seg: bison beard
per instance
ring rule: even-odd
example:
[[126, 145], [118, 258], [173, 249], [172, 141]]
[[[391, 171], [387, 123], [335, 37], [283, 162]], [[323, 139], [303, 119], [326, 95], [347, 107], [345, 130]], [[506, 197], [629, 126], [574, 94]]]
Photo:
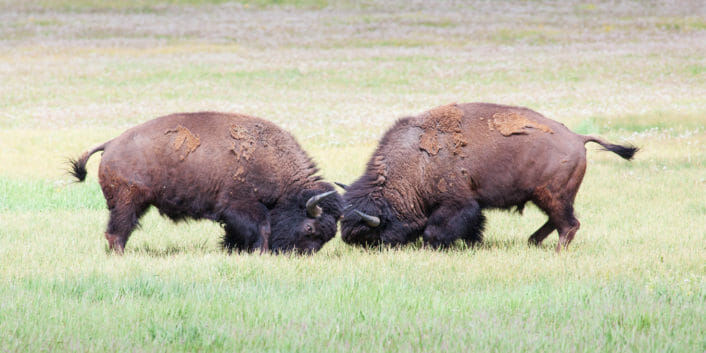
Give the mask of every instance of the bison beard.
[[610, 144], [600, 138], [575, 134], [559, 123], [526, 108], [480, 103], [441, 106], [419, 116], [400, 119], [387, 131], [367, 165], [364, 175], [347, 188], [344, 197], [347, 207], [341, 224], [342, 238], [347, 243], [361, 245], [389, 244], [397, 245], [416, 240], [420, 235], [427, 246], [447, 247], [459, 238], [470, 244], [481, 242], [485, 221], [482, 210], [487, 208], [516, 209], [521, 212], [526, 202], [534, 202], [550, 219], [528, 238], [530, 244], [539, 244], [555, 229], [559, 234], [558, 251], [568, 246], [581, 225], [574, 215], [573, 203], [586, 169], [585, 143], [593, 142], [629, 161], [639, 149], [635, 147]]
[[204, 218], [220, 222], [224, 228], [223, 246], [230, 252], [234, 250], [251, 251], [255, 249], [307, 253], [316, 252], [329, 240], [335, 236], [337, 221], [341, 214], [342, 200], [331, 185], [322, 181], [314, 164], [289, 133], [264, 120], [242, 115], [207, 112], [168, 115], [148, 122], [128, 130], [119, 137], [93, 148], [71, 163], [70, 173], [80, 181], [85, 180], [87, 160], [95, 152], [104, 151], [99, 170], [99, 181], [109, 209], [110, 215], [105, 236], [111, 249], [121, 254], [130, 235], [149, 206], [155, 206], [161, 214], [175, 221]]

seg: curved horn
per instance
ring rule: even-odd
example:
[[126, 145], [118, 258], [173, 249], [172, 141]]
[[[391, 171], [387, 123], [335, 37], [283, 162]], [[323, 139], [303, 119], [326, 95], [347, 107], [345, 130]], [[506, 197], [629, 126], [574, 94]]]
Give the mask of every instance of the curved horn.
[[306, 204], [307, 215], [312, 218], [317, 218], [321, 215], [322, 211], [321, 207], [317, 206], [319, 202], [328, 196], [335, 193], [335, 190], [330, 191], [315, 195], [309, 198]]
[[369, 226], [373, 228], [379, 226], [380, 222], [380, 218], [366, 214], [356, 209], [356, 210], [353, 211], [360, 216], [366, 223]]
[[335, 184], [344, 190], [347, 190], [348, 186], [342, 183], [336, 182], [334, 182]]

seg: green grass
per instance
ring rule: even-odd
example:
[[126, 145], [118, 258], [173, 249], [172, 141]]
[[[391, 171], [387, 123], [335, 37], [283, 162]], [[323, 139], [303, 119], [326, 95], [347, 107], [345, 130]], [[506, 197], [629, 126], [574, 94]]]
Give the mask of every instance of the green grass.
[[[703, 6], [696, 2], [644, 6], [626, 2], [554, 3], [535, 1], [447, 3], [304, 1], [143, 1], [43, 0], [0, 3], [0, 200], [0, 351], [447, 351], [706, 352], [706, 155], [705, 42]], [[325, 179], [349, 183], [358, 178], [383, 131], [399, 117], [417, 114], [443, 103], [485, 101], [528, 106], [583, 134], [596, 134], [616, 143], [633, 143], [642, 149], [631, 163], [588, 144], [588, 170], [574, 207], [582, 226], [568, 251], [556, 255], [557, 235], [553, 233], [540, 248], [527, 247], [527, 237], [547, 219], [537, 208], [529, 204], [524, 214], [490, 211], [483, 244], [471, 249], [459, 243], [448, 251], [431, 251], [416, 243], [400, 249], [361, 249], [349, 247], [337, 237], [312, 257], [227, 254], [220, 248], [221, 226], [204, 220], [173, 224], [151, 209], [131, 237], [123, 257], [110, 255], [103, 235], [108, 215], [96, 175], [100, 153], [90, 159], [85, 183], [72, 183], [65, 161], [147, 119], [179, 111], [214, 110], [240, 112], [267, 118], [293, 133], [317, 163]]]
[[[703, 324], [704, 307], [692, 298], [706, 295], [705, 289], [690, 285], [676, 289], [657, 280], [649, 288], [625, 278], [619, 282], [578, 279], [555, 281], [548, 279], [508, 283], [493, 278], [469, 279], [467, 271], [459, 270], [479, 258], [460, 253], [448, 254], [444, 265], [425, 263], [424, 258], [435, 254], [420, 253], [411, 255], [391, 253], [383, 262], [362, 254], [368, 266], [351, 271], [336, 259], [329, 259], [334, 265], [313, 264], [304, 259], [283, 259], [288, 267], [300, 266], [304, 270], [281, 273], [256, 260], [246, 262], [250, 270], [238, 270], [244, 263], [220, 258], [176, 259], [182, 266], [197, 260], [211, 274], [194, 278], [165, 273], [167, 280], [158, 276], [132, 275], [124, 279], [93, 275], [45, 283], [35, 280], [25, 279], [14, 284], [6, 300], [16, 297], [8, 312], [44, 319], [41, 326], [51, 328], [32, 340], [37, 347], [52, 347], [59, 350], [133, 350], [136, 345], [146, 350], [192, 351], [197, 350], [260, 350], [315, 351], [325, 347], [333, 349], [348, 347], [363, 351], [450, 349], [456, 351], [470, 350], [540, 351], [562, 348], [581, 351], [604, 351], [644, 349], [658, 351], [680, 350], [685, 346], [699, 347], [699, 337], [683, 343], [672, 341], [675, 335], [690, 337], [691, 328], [687, 326], [674, 327], [670, 319], [674, 314], [691, 324]], [[75, 312], [97, 324], [82, 327], [67, 336], [60, 328], [68, 319], [61, 316], [67, 311]], [[431, 281], [394, 277], [402, 269], [418, 271], [420, 267], [436, 275], [439, 280]], [[13, 339], [28, 339], [33, 335], [35, 322], [30, 321], [11, 330]], [[523, 330], [531, 339], [505, 335], [508, 330]], [[446, 283], [452, 277], [458, 284], [452, 287]], [[327, 307], [337, 308], [335, 312], [321, 309]], [[291, 277], [307, 277], [305, 282]], [[689, 315], [681, 315], [682, 310], [689, 311]], [[582, 330], [585, 324], [593, 330]], [[106, 327], [113, 333], [105, 335]]]
[[62, 182], [56, 182], [52, 183], [46, 179], [28, 180], [24, 180], [0, 178], [0, 210], [7, 211], [12, 211], [31, 210], [37, 212], [48, 210], [74, 210], [87, 208], [98, 209], [105, 207], [105, 203], [95, 197], [101, 195], [101, 191], [95, 178], [89, 180], [89, 187], [80, 188], [72, 187], [68, 183]]

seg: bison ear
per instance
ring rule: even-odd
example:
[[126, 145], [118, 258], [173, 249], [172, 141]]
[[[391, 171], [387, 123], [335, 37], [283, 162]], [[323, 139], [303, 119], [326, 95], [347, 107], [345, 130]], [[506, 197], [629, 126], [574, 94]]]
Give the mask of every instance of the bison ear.
[[317, 205], [325, 198], [335, 193], [335, 190], [330, 191], [315, 195], [309, 198], [306, 203], [306, 208], [308, 217], [313, 218], [317, 218], [321, 216], [322, 212], [321, 207]]

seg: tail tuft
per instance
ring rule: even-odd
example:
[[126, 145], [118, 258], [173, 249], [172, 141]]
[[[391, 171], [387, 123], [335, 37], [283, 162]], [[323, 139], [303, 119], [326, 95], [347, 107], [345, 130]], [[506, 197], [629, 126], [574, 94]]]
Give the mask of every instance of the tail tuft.
[[585, 143], [590, 142], [594, 142], [600, 144], [604, 150], [612, 152], [627, 160], [631, 160], [635, 154], [639, 151], [639, 148], [635, 146], [630, 144], [624, 145], [618, 145], [609, 143], [601, 138], [594, 136], [585, 136], [581, 135]]
[[91, 155], [99, 151], [103, 151], [109, 143], [110, 141], [94, 147], [88, 151], [83, 154], [77, 159], [69, 158], [68, 161], [70, 166], [67, 172], [76, 178], [78, 182], [83, 182], [87, 176], [86, 164]]
[[607, 144], [603, 146], [605, 150], [613, 152], [617, 154], [621, 157], [627, 160], [631, 160], [635, 154], [639, 151], [639, 148], [633, 145], [623, 145]]
[[85, 180], [87, 173], [85, 166], [86, 162], [86, 159], [80, 159], [82, 158], [77, 159], [69, 158], [70, 169], [67, 171], [80, 182], [82, 182]]

